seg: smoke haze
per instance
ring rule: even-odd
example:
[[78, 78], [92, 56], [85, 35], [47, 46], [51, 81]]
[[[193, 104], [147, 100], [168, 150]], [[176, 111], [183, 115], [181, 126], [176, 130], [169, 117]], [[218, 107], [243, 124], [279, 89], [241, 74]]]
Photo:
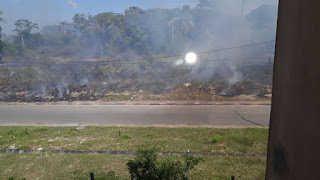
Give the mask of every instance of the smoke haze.
[[[109, 93], [146, 91], [155, 94], [167, 93], [188, 83], [195, 83], [205, 84], [213, 81], [222, 83], [221, 87], [216, 87], [219, 95], [237, 94], [231, 88], [242, 82], [250, 80], [259, 81], [256, 85], [265, 84], [269, 87], [271, 83], [270, 75], [262, 75], [257, 72], [264, 68], [270, 73], [272, 72], [272, 62], [274, 50], [274, 42], [269, 42], [275, 39], [277, 11], [277, 3], [261, 1], [260, 2], [246, 1], [243, 17], [238, 1], [213, 1], [212, 5], [202, 4], [195, 1], [176, 1], [170, 3], [162, 2], [161, 6], [156, 3], [141, 1], [136, 2], [148, 7], [163, 7], [161, 8], [145, 9], [138, 7], [129, 7], [120, 13], [107, 12], [96, 14], [75, 14], [83, 11], [84, 1], [68, 0], [45, 5], [37, 4], [43, 9], [51, 7], [64, 8], [60, 3], [67, 4], [70, 11], [74, 16], [58, 23], [42, 25], [56, 20], [54, 16], [32, 18], [31, 20], [40, 24], [40, 30], [35, 29], [25, 38], [26, 45], [21, 44], [21, 36], [13, 35], [12, 46], [7, 45], [4, 61], [13, 67], [2, 66], [0, 86], [2, 99], [8, 99], [14, 93], [21, 92], [23, 97], [51, 100], [81, 100], [95, 100]], [[184, 63], [184, 55], [189, 52], [198, 52], [198, 60], [196, 64], [188, 65]], [[30, 68], [17, 67], [17, 63], [25, 66], [29, 64]], [[30, 76], [21, 83], [18, 79], [26, 76]], [[21, 50], [20, 46], [27, 46]], [[253, 77], [256, 72], [259, 76]], [[22, 3], [20, 0], [14, 3]], [[8, 19], [12, 25], [12, 19]], [[12, 74], [9, 78], [6, 74]], [[38, 18], [42, 20], [35, 21]]]

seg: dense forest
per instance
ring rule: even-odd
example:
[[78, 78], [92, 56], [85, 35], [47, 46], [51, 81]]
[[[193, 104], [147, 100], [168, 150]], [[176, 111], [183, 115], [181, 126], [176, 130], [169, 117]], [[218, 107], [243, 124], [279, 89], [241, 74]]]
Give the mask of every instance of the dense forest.
[[[197, 6], [192, 8], [186, 5], [181, 8], [169, 9], [154, 9], [144, 10], [137, 7], [131, 7], [121, 14], [110, 12], [102, 13], [95, 15], [75, 14], [72, 20], [55, 25], [46, 26], [40, 29], [38, 23], [25, 19], [20, 19], [15, 22], [14, 36], [1, 33], [0, 50], [0, 100], [7, 101], [25, 101], [94, 100], [106, 97], [110, 97], [112, 93], [135, 92], [147, 92], [153, 94], [162, 94], [177, 91], [182, 87], [196, 88], [191, 91], [207, 92], [205, 99], [212, 100], [213, 95], [222, 96], [231, 96], [256, 93], [262, 97], [270, 92], [275, 33], [276, 29], [277, 5], [263, 5], [253, 10], [245, 16], [235, 16], [224, 13], [215, 8], [214, 1], [206, 0], [200, 0]], [[186, 65], [183, 59], [185, 54], [192, 51], [198, 53], [198, 62], [193, 65]], [[0, 17], [0, 22], [6, 21]], [[131, 101], [134, 95], [130, 95]]]

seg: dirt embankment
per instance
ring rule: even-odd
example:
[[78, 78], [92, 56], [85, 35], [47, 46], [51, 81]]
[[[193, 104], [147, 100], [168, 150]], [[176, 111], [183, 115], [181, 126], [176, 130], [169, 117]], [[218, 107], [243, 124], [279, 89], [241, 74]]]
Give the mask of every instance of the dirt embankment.
[[149, 86], [138, 84], [127, 84], [123, 85], [119, 84], [109, 84], [104, 89], [92, 87], [88, 85], [82, 85], [78, 87], [70, 86], [61, 90], [61, 89], [46, 90], [46, 92], [31, 92], [27, 91], [13, 92], [5, 94], [4, 93], [0, 94], [0, 101], [5, 102], [25, 102], [29, 103], [34, 102], [40, 102], [44, 103], [49, 102], [58, 102], [62, 101], [67, 102], [85, 102], [96, 101], [112, 103], [139, 104], [214, 104], [224, 102], [267, 102], [271, 100], [271, 87], [267, 85], [255, 85], [249, 82], [243, 82], [232, 85], [222, 84], [224, 83], [216, 84], [194, 85], [189, 82], [178, 88], [170, 89], [159, 92], [147, 91]]
[[[107, 92], [103, 95], [97, 96], [97, 93], [92, 92], [88, 86], [84, 86], [76, 91], [74, 89], [70, 89], [69, 95], [64, 92], [63, 97], [59, 98], [58, 92], [50, 96], [42, 97], [38, 95], [27, 96], [26, 93], [19, 93], [13, 94], [0, 102], [0, 104], [13, 105], [33, 104], [44, 105], [235, 105], [271, 105], [271, 94], [266, 94], [263, 96], [259, 96], [260, 90], [248, 90], [240, 85], [239, 89], [245, 94], [235, 95], [230, 94], [226, 95], [219, 95], [222, 87], [209, 85], [205, 86], [198, 86], [188, 83], [179, 88], [174, 89], [162, 94], [155, 94], [151, 92], [141, 90], [137, 91], [111, 92]], [[232, 87], [228, 87], [233, 92]]]

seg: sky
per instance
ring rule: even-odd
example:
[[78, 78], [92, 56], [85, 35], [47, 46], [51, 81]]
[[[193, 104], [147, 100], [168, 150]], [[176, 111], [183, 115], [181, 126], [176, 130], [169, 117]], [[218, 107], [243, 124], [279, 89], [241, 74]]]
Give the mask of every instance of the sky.
[[[131, 6], [137, 6], [143, 9], [160, 8], [180, 8], [186, 4], [192, 7], [196, 6], [198, 0], [0, 0], [0, 9], [4, 13], [3, 17], [7, 23], [1, 24], [4, 33], [11, 34], [14, 27], [14, 22], [19, 19], [27, 19], [39, 24], [40, 29], [47, 25], [58, 24], [63, 21], [71, 21], [72, 17], [77, 13], [81, 13], [94, 15], [103, 12], [109, 12], [122, 13]], [[221, 0], [220, 2], [221, 9], [227, 13], [238, 15], [241, 13], [241, 0]], [[278, 0], [244, 0], [247, 1], [246, 12], [247, 13], [263, 4], [276, 4]]]

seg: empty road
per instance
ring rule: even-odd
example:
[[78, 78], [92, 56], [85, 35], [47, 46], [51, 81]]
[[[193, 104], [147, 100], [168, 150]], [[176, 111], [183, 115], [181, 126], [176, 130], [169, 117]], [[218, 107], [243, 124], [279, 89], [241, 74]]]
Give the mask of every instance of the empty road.
[[187, 105], [58, 105], [0, 105], [0, 125], [17, 125], [62, 126], [92, 125], [94, 126], [98, 125], [109, 126], [117, 125], [130, 126], [197, 126], [220, 127], [236, 127], [269, 126], [270, 106], [266, 105], [198, 105], [193, 106]]

